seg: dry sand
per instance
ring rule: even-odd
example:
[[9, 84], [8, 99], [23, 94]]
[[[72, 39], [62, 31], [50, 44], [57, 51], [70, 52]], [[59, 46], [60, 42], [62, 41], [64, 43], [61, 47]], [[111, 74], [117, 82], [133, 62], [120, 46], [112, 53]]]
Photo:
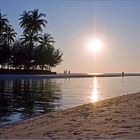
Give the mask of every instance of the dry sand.
[[59, 139], [89, 139], [108, 138], [106, 139], [113, 138], [121, 138], [125, 139], [132, 138], [140, 138], [140, 93], [134, 93], [136, 94], [131, 94], [118, 97], [111, 99], [109, 99], [94, 103], [90, 103], [85, 105], [79, 106], [65, 110], [52, 113], [29, 119], [13, 125], [10, 125], [6, 127], [0, 128], [0, 138], [29, 138], [27, 139], [34, 138]]

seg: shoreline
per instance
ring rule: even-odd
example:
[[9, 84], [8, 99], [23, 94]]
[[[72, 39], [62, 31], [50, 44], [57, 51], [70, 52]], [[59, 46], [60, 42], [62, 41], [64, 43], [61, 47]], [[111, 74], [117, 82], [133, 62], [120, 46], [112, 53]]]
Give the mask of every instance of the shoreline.
[[113, 98], [100, 101], [94, 103], [90, 103], [82, 105], [72, 108], [60, 111], [54, 112], [48, 114], [35, 117], [19, 122], [16, 124], [5, 126], [0, 128], [0, 138], [36, 138], [59, 139], [66, 139], [71, 138], [69, 139], [87, 138], [91, 139], [96, 138], [123, 138], [140, 138], [140, 93], [131, 94], [120, 96]]
[[44, 74], [55, 75], [56, 73], [57, 72], [53, 72], [48, 70], [27, 70], [13, 69], [0, 69], [0, 74], [3, 75], [32, 75], [30, 74], [35, 75]]
[[21, 73], [23, 74], [17, 73], [13, 73], [15, 74], [3, 73], [5, 74], [0, 73], [0, 79], [15, 79], [13, 78], [18, 79], [16, 78], [21, 79], [59, 79], [64, 78], [68, 79], [73, 78], [87, 78], [102, 77], [120, 77], [124, 78], [127, 77], [140, 76], [140, 73], [125, 73], [123, 77], [121, 73], [103, 73], [95, 74], [97, 73], [93, 74], [95, 73], [92, 74], [88, 73], [90, 74], [86, 73], [76, 73], [66, 74], [51, 72], [51, 74], [47, 73], [49, 74], [45, 73], [47, 74], [43, 73], [36, 73], [38, 74], [33, 73], [29, 72], [31, 73], [26, 72], [28, 73]]

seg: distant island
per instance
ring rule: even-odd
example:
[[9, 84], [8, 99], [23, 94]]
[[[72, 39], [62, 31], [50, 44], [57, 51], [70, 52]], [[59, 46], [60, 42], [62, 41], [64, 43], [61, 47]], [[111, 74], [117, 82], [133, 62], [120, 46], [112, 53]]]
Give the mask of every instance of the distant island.
[[1, 13], [1, 10], [0, 13], [0, 65], [0, 74], [31, 74], [56, 74], [56, 72], [51, 72], [52, 68], [55, 67], [61, 63], [63, 54], [60, 49], [57, 49], [54, 47], [55, 43], [54, 38], [48, 33], [44, 33], [44, 30], [46, 26], [47, 22], [47, 21], [43, 18], [47, 16], [41, 12], [40, 14], [38, 9], [36, 9], [29, 11], [25, 11], [20, 15], [19, 22], [20, 27], [23, 29], [23, 33], [20, 38], [17, 39], [17, 34], [9, 23], [9, 21], [6, 17], [6, 15]]

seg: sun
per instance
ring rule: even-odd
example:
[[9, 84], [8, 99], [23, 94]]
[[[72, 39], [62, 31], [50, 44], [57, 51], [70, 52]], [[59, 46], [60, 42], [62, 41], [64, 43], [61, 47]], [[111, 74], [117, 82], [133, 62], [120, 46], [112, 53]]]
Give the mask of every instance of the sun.
[[101, 50], [102, 46], [102, 42], [101, 39], [97, 38], [93, 38], [95, 39], [90, 40], [88, 44], [88, 46], [90, 50], [91, 51], [96, 52], [100, 50]]

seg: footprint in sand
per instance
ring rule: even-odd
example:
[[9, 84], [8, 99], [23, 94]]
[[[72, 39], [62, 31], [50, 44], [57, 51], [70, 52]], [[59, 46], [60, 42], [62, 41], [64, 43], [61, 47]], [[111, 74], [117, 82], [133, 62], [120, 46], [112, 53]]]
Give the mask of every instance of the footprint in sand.
[[111, 118], [105, 118], [105, 121], [111, 121], [113, 119]]
[[77, 135], [82, 134], [78, 131], [76, 131], [72, 134], [75, 135]]
[[127, 125], [125, 126], [121, 126], [121, 128], [132, 128], [132, 126]]
[[114, 132], [110, 134], [113, 135], [118, 135], [126, 133], [129, 133], [127, 132], [123, 131], [125, 132], [122, 131], [120, 132]]

